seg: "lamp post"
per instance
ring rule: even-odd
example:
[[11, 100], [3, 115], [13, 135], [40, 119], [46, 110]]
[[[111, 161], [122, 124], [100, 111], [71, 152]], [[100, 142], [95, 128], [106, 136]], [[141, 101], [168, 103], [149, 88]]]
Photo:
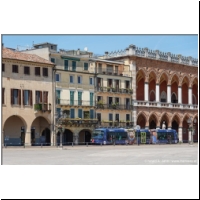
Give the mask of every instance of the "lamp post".
[[136, 126], [137, 138], [137, 143], [139, 147], [138, 134], [139, 129], [140, 131], [140, 126], [138, 125]]

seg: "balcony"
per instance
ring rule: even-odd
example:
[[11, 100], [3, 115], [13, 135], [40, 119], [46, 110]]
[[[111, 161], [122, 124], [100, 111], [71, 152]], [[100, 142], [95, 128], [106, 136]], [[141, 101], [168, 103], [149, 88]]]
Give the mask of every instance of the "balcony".
[[196, 110], [198, 109], [198, 105], [194, 104], [186, 104], [172, 103], [162, 102], [146, 101], [135, 101], [134, 104], [134, 106], [143, 107], [141, 106], [152, 107], [158, 107], [163, 108], [178, 109], [176, 108], [181, 109], [189, 109]]
[[134, 123], [130, 121], [121, 121], [121, 119], [118, 123], [118, 121], [113, 122], [115, 121], [109, 121], [103, 120], [105, 121], [98, 121], [97, 127], [98, 125], [98, 127], [113, 128], [128, 128], [133, 127]]
[[37, 103], [39, 104], [34, 104], [34, 110], [37, 112], [41, 111], [42, 112], [47, 112], [45, 111], [51, 112], [51, 104], [49, 103], [50, 104], [44, 103]]
[[73, 118], [61, 118], [58, 120], [58, 124], [61, 125], [63, 125], [69, 127], [95, 127], [97, 125], [98, 121], [97, 119], [89, 119]]
[[95, 102], [93, 101], [76, 100], [71, 100], [61, 99], [57, 99], [56, 102], [57, 105], [66, 106], [74, 107], [72, 106], [79, 107], [83, 106], [86, 107], [93, 107], [95, 106]]
[[97, 102], [96, 107], [96, 109], [104, 109], [119, 110], [131, 110], [133, 109], [133, 105], [131, 105], [121, 104], [121, 105], [117, 103], [107, 104], [103, 104], [99, 102]]
[[117, 70], [113, 70], [101, 69], [97, 69], [96, 73], [102, 75], [107, 75], [111, 76], [109, 75], [114, 76], [123, 76], [130, 77], [131, 76], [131, 72], [129, 71]]
[[100, 87], [102, 86], [96, 88], [97, 90], [97, 92], [105, 92], [116, 93], [129, 94], [133, 94], [133, 89], [120, 88], [108, 87], [110, 86], [106, 87]]

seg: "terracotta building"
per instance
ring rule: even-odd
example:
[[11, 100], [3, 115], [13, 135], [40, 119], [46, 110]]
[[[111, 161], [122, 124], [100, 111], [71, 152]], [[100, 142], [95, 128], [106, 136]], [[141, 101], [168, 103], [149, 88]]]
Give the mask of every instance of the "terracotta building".
[[[198, 60], [191, 57], [185, 57], [181, 55], [173, 55], [175, 54], [160, 52], [159, 50], [153, 51], [146, 48], [139, 48], [134, 45], [131, 45], [123, 51], [113, 52], [106, 52], [103, 58], [110, 60], [124, 61], [126, 65], [130, 64], [130, 68], [134, 72], [133, 79], [133, 116], [135, 119], [135, 124], [140, 125], [141, 128], [148, 128], [152, 129], [157, 128], [162, 128], [163, 121], [166, 125], [166, 128], [176, 129], [179, 135], [179, 140], [185, 142], [191, 141], [191, 137], [193, 136], [194, 141], [198, 141]], [[189, 127], [192, 127], [192, 131], [188, 131]], [[189, 119], [191, 119], [191, 124], [189, 124]]]

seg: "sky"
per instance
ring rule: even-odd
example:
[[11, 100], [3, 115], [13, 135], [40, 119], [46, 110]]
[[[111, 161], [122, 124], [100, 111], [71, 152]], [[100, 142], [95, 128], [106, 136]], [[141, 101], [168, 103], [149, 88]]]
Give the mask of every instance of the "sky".
[[123, 50], [131, 44], [133, 44], [140, 48], [144, 48], [146, 47], [152, 50], [159, 50], [163, 52], [170, 52], [173, 54], [180, 54], [183, 56], [191, 56], [194, 58], [198, 58], [198, 35], [152, 35], [38, 35], [2, 35], [2, 41], [5, 47], [15, 48], [19, 47], [32, 47], [33, 43], [35, 44], [39, 43], [48, 42], [58, 45], [58, 49], [75, 50], [79, 48], [83, 51], [86, 46], [87, 49], [95, 54], [103, 55], [107, 51], [109, 52], [114, 51]]

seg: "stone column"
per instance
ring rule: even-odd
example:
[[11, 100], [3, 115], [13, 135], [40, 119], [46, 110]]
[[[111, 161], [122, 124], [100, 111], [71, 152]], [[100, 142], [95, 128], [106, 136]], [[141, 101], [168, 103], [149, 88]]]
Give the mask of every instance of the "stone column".
[[149, 86], [148, 82], [145, 82], [144, 86], [145, 86], [144, 90], [145, 92], [144, 97], [145, 95], [145, 101], [149, 101]]
[[178, 103], [182, 104], [182, 87], [180, 86], [178, 86]]
[[188, 89], [188, 104], [192, 104], [192, 88], [190, 86]]
[[178, 132], [179, 143], [180, 142], [182, 142], [182, 137], [183, 131], [182, 127], [179, 127]]
[[171, 62], [171, 53], [169, 52], [167, 53], [168, 57], [168, 61]]
[[167, 85], [167, 103], [171, 103], [171, 85]]
[[31, 127], [27, 126], [27, 127], [25, 131], [25, 146], [31, 146]]
[[145, 53], [145, 57], [148, 57], [148, 48], [146, 48], [148, 47], [144, 48]]
[[159, 84], [156, 84], [156, 102], [160, 102], [160, 89]]

